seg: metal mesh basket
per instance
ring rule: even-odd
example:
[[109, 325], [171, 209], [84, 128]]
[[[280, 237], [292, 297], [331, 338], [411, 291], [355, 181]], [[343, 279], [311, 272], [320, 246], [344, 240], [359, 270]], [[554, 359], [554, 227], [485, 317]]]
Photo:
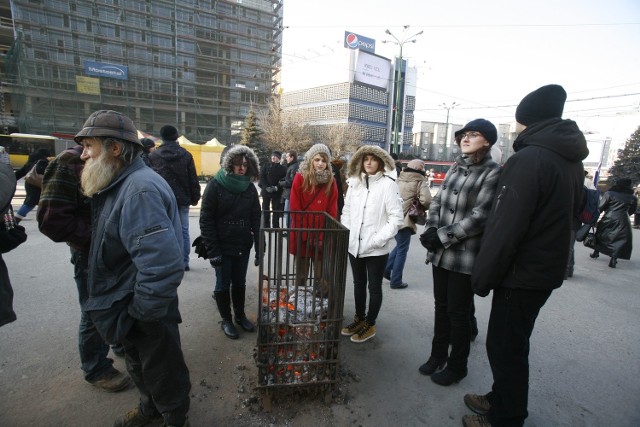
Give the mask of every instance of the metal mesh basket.
[[258, 370], [258, 387], [265, 389], [289, 386], [332, 385], [337, 381], [339, 356], [340, 330], [342, 325], [347, 263], [348, 230], [326, 213], [289, 212], [298, 228], [261, 228], [260, 246], [263, 250], [259, 271], [262, 282], [259, 293], [258, 333], [256, 359]]

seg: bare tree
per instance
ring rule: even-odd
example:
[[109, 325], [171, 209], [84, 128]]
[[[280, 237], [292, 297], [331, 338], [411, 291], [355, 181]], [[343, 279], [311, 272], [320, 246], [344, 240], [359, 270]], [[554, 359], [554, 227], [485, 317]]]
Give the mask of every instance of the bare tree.
[[361, 128], [359, 125], [352, 123], [342, 123], [324, 127], [320, 130], [318, 129], [321, 136], [320, 140], [328, 146], [331, 150], [334, 158], [342, 158], [355, 152], [363, 143], [363, 133]]
[[299, 113], [293, 112], [283, 113], [280, 107], [280, 96], [274, 95], [270, 100], [267, 110], [259, 113], [259, 119], [262, 132], [262, 139], [266, 146], [271, 150], [278, 150], [282, 151], [295, 150], [299, 152], [305, 151], [311, 144], [311, 138], [308, 125], [302, 119]]

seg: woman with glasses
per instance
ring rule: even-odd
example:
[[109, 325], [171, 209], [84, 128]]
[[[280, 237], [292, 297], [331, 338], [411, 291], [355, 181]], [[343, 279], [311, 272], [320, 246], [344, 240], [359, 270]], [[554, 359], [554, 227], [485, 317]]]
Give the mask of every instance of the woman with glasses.
[[490, 151], [497, 138], [497, 130], [491, 122], [483, 119], [475, 119], [454, 134], [461, 153], [448, 171], [441, 187], [431, 203], [424, 232], [420, 237], [421, 244], [429, 251], [428, 258], [432, 265], [433, 273], [435, 309], [434, 332], [430, 357], [419, 369], [422, 374], [431, 376], [432, 381], [440, 385], [447, 386], [459, 381], [467, 375], [467, 361], [470, 349], [471, 332], [470, 311], [473, 298], [471, 283], [471, 272], [475, 257], [480, 247], [483, 230], [495, 196], [500, 170], [500, 166], [491, 159]]
[[211, 265], [215, 269], [216, 281], [213, 295], [222, 319], [221, 327], [225, 335], [234, 340], [240, 336], [232, 321], [231, 304], [234, 310], [236, 323], [247, 332], [255, 332], [255, 325], [246, 317], [244, 309], [245, 303], [246, 277], [251, 247], [254, 246], [257, 254], [261, 211], [258, 194], [253, 182], [259, 179], [259, 160], [251, 149], [243, 145], [237, 145], [229, 149], [222, 161], [221, 168], [215, 176], [207, 185], [202, 200], [200, 220], [201, 235], [207, 250], [207, 254]]

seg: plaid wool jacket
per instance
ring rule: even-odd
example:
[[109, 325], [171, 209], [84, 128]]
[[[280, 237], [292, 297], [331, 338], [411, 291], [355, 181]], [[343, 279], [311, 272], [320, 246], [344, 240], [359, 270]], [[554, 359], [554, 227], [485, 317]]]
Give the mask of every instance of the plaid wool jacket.
[[483, 230], [495, 196], [501, 168], [488, 155], [480, 162], [473, 164], [469, 157], [463, 155], [458, 157], [447, 173], [441, 188], [431, 202], [425, 230], [435, 226], [438, 230], [438, 237], [444, 246], [429, 254], [428, 259], [433, 265], [450, 271], [470, 275], [472, 270], [475, 258], [480, 248]]

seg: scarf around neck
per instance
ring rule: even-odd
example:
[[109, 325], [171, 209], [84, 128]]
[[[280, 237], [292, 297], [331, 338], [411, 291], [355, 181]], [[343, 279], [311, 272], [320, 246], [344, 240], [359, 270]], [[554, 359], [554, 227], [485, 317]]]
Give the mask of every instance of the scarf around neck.
[[214, 178], [217, 182], [230, 192], [238, 194], [246, 191], [250, 184], [250, 177], [242, 175], [228, 174], [226, 170], [220, 169]]

